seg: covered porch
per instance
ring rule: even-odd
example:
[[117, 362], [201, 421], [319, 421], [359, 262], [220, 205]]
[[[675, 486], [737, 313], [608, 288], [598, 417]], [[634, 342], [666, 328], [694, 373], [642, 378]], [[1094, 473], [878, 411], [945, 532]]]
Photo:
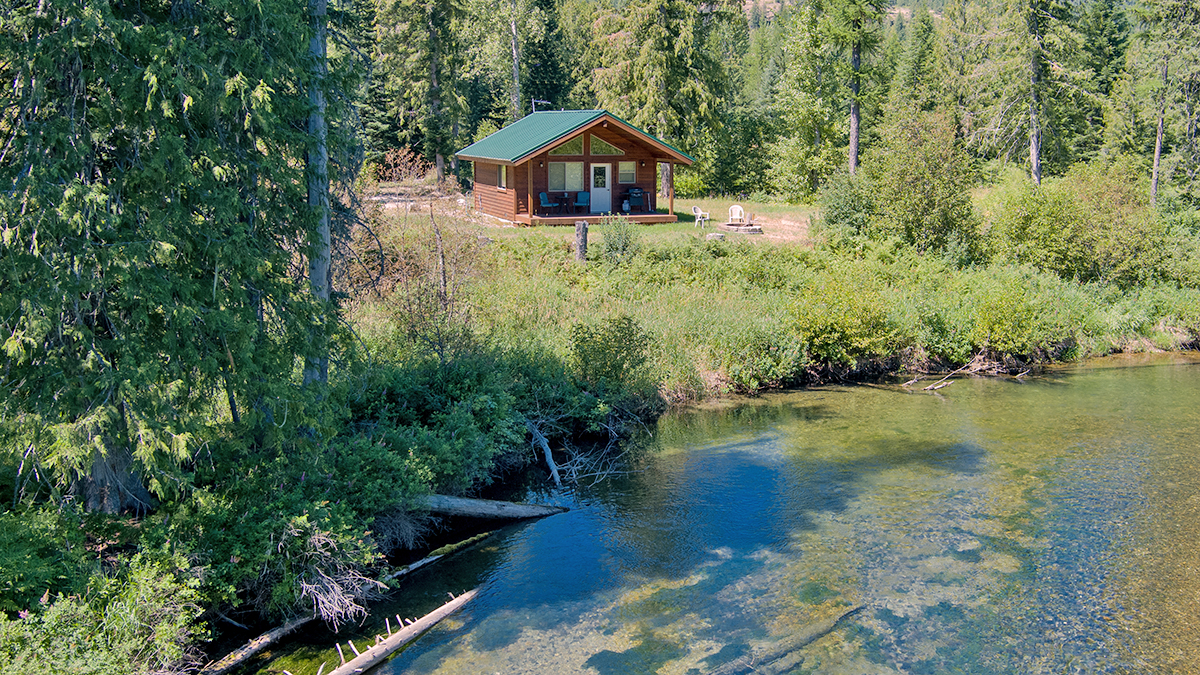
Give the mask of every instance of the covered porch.
[[456, 153], [458, 158], [475, 162], [473, 200], [478, 211], [512, 222], [528, 225], [570, 225], [580, 220], [597, 224], [609, 213], [620, 213], [634, 223], [669, 223], [678, 220], [673, 212], [674, 193], [668, 182], [662, 204], [659, 200], [657, 167], [662, 165], [664, 174], [672, 173], [675, 165], [691, 165], [695, 160], [675, 147], [602, 110], [584, 111], [543, 111], [531, 114]]
[[556, 214], [542, 215], [517, 214], [514, 222], [527, 225], [563, 225], [570, 226], [579, 221], [586, 221], [589, 225], [601, 223], [608, 215], [620, 215], [630, 222], [637, 224], [649, 224], [672, 223], [677, 221], [677, 216], [673, 213], [653, 213], [625, 214], [596, 214], [560, 215]]

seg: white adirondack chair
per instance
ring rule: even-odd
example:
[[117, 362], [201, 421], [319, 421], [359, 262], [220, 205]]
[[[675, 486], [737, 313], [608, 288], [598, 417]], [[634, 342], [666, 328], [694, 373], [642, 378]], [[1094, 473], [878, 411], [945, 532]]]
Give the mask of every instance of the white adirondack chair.
[[739, 205], [732, 205], [729, 210], [729, 224], [743, 225], [746, 224], [746, 219], [744, 209]]
[[692, 212], [695, 218], [694, 227], [697, 226], [704, 228], [706, 223], [710, 218], [709, 213], [701, 211], [701, 209], [697, 206], [692, 206]]

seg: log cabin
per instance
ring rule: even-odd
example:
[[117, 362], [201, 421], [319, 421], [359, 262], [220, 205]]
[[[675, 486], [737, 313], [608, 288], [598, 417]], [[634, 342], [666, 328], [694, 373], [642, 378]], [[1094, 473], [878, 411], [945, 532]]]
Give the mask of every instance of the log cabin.
[[457, 152], [458, 159], [474, 162], [473, 207], [482, 212], [510, 222], [534, 225], [571, 224], [580, 219], [595, 223], [608, 214], [625, 213], [630, 221], [640, 223], [675, 222], [673, 190], [668, 189], [666, 213], [658, 212], [657, 163], [691, 165], [694, 158], [604, 110], [537, 111]]

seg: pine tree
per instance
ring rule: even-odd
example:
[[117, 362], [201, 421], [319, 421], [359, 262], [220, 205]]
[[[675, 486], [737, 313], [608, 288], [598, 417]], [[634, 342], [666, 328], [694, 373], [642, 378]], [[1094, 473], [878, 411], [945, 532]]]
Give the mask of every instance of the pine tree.
[[1163, 152], [1166, 141], [1168, 120], [1173, 114], [1178, 117], [1181, 162], [1185, 177], [1185, 191], [1194, 191], [1200, 178], [1200, 3], [1195, 0], [1159, 0], [1139, 5], [1135, 10], [1141, 24], [1140, 36], [1145, 48], [1134, 52], [1139, 58], [1129, 65], [1134, 77], [1147, 84], [1153, 103], [1156, 126], [1151, 193], [1153, 201], [1157, 201]]
[[458, 41], [466, 12], [459, 0], [378, 0], [376, 15], [376, 76], [383, 80], [389, 115], [402, 121], [404, 136], [401, 141], [422, 147], [425, 157], [434, 162], [439, 182], [444, 179], [446, 159], [456, 150], [457, 132], [463, 116], [463, 101], [459, 87], [459, 72], [462, 48]]
[[[306, 200], [305, 154], [310, 147], [307, 131], [295, 123], [309, 114], [308, 6], [292, 2], [266, 2], [257, 8], [238, 1], [113, 3], [60, 1], [16, 6], [0, 20], [0, 68], [10, 86], [0, 92], [0, 135], [0, 334], [6, 365], [0, 372], [0, 421], [38, 469], [93, 510], [147, 509], [154, 495], [168, 496], [186, 484], [180, 467], [194, 453], [194, 441], [220, 409], [248, 428], [269, 427], [279, 395], [289, 399], [296, 360], [324, 353], [330, 320], [329, 307], [310, 293], [299, 254], [310, 254], [319, 222]], [[346, 139], [330, 135], [334, 158]]]
[[822, 180], [831, 173], [842, 158], [841, 152], [845, 139], [841, 101], [845, 99], [843, 87], [837, 76], [837, 55], [827, 45], [820, 27], [819, 6], [814, 3], [797, 9], [789, 21], [785, 50], [786, 67], [781, 78], [778, 94], [778, 106], [781, 123], [780, 139], [773, 147], [772, 183], [777, 191], [793, 200], [806, 198], [816, 193]]
[[994, 78], [988, 84], [995, 93], [991, 114], [992, 148], [1006, 155], [1015, 148], [1022, 136], [1027, 140], [1030, 177], [1039, 186], [1044, 172], [1043, 165], [1047, 131], [1058, 132], [1052, 140], [1061, 148], [1065, 146], [1068, 118], [1092, 103], [1092, 73], [1086, 68], [1081, 35], [1073, 26], [1071, 6], [1059, 0], [1010, 0], [1000, 24], [1004, 31], [994, 54], [996, 67], [989, 72]]
[[888, 4], [887, 0], [824, 0], [823, 5], [822, 22], [830, 43], [848, 53], [849, 110], [848, 155], [848, 167], [851, 174], [855, 173], [858, 167], [862, 117], [861, 110], [864, 71], [863, 58], [873, 52], [880, 44], [880, 25], [884, 9]]
[[[665, 139], [686, 144], [695, 138], [699, 126], [716, 122], [719, 106], [727, 98], [728, 82], [724, 66], [709, 52], [709, 35], [716, 21], [725, 20], [720, 9], [702, 11], [700, 6], [683, 0], [636, 0], [622, 7], [622, 14], [609, 14], [598, 21], [592, 38], [590, 62], [597, 65], [593, 71], [593, 90], [600, 106]], [[663, 189], [673, 190], [673, 180], [667, 164], [663, 166]]]

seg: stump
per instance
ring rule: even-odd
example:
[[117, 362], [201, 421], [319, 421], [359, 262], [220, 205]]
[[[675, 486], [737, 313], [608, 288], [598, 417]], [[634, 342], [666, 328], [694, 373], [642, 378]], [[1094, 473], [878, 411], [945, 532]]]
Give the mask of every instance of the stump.
[[576, 239], [575, 252], [575, 258], [577, 262], [585, 263], [587, 250], [588, 226], [587, 221], [575, 221], [575, 235]]

